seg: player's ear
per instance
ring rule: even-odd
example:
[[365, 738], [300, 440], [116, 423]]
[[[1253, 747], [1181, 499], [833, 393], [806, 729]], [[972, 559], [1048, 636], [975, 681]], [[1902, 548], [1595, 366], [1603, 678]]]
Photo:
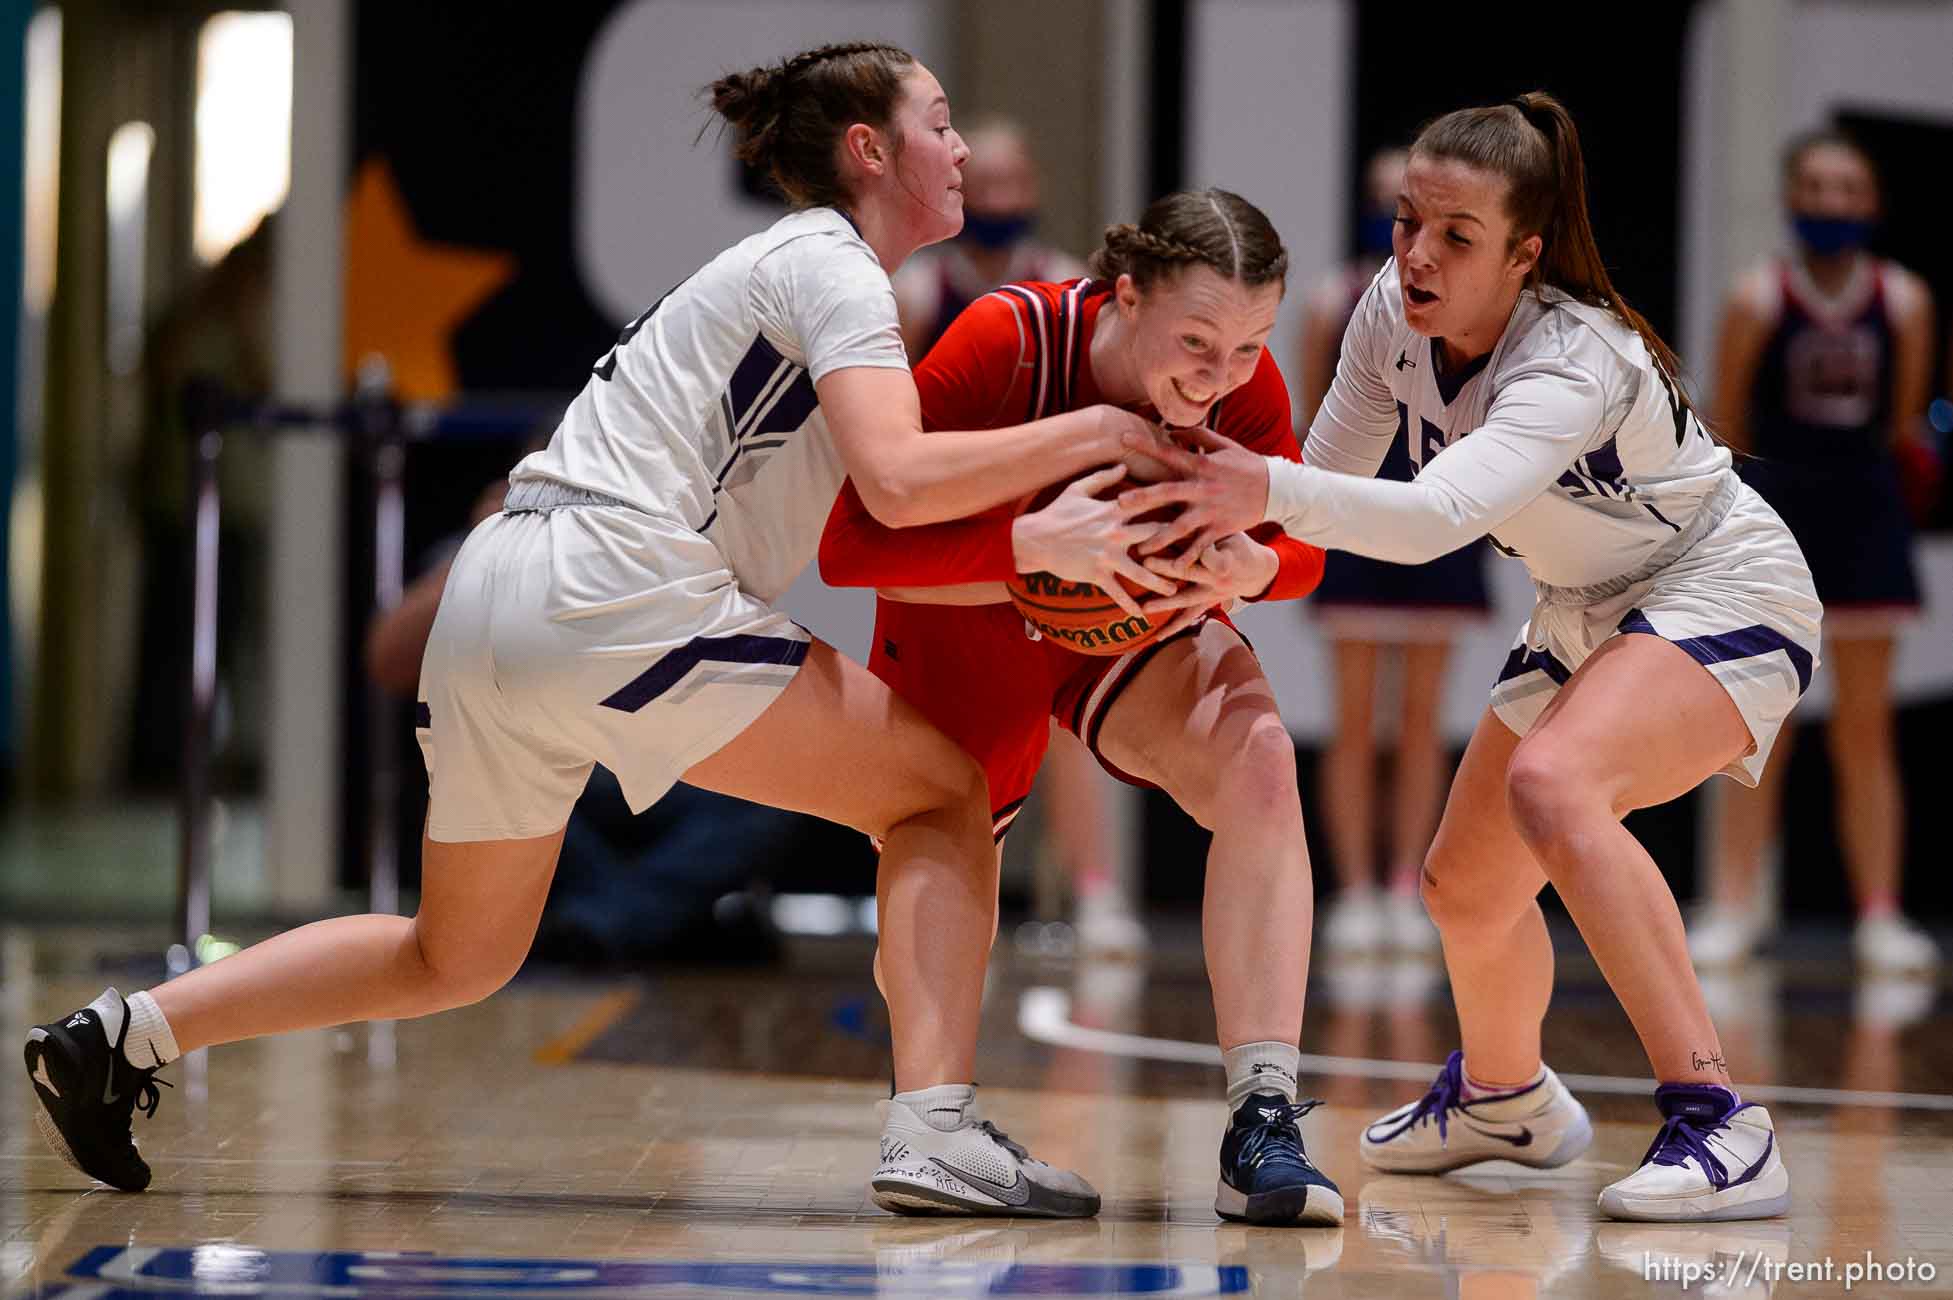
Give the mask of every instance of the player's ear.
[[883, 174], [889, 159], [888, 142], [880, 131], [866, 123], [853, 123], [843, 135], [843, 152], [854, 168], [867, 175], [878, 176]]
[[1122, 314], [1127, 320], [1131, 319], [1139, 304], [1139, 289], [1131, 274], [1123, 272], [1118, 277], [1114, 284], [1115, 298]]
[[1538, 263], [1543, 247], [1543, 240], [1540, 235], [1534, 234], [1521, 241], [1514, 247], [1510, 259], [1510, 266], [1519, 276], [1523, 277], [1530, 274]]

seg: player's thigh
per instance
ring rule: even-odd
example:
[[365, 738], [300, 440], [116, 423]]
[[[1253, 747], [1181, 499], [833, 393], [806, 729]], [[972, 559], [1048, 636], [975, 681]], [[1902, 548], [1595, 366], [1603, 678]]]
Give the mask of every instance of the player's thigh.
[[550, 888], [564, 836], [564, 829], [539, 837], [483, 841], [444, 842], [423, 836], [420, 899], [414, 930], [426, 964], [442, 976], [484, 985], [484, 993], [506, 981], [526, 957]]
[[1685, 651], [1656, 635], [1632, 633], [1611, 637], [1581, 664], [1548, 705], [1512, 757], [1508, 795], [1523, 807], [1544, 801], [1601, 800], [1617, 815], [1674, 800], [1750, 751], [1754, 740], [1739, 708], [1716, 678]]
[[1274, 692], [1252, 651], [1237, 631], [1218, 620], [1208, 620], [1193, 633], [1170, 642], [1148, 659], [1109, 707], [1095, 739], [1101, 755], [1117, 768], [1166, 790], [1198, 819], [1228, 798], [1275, 798], [1297, 803], [1293, 744], [1279, 715]]
[[1461, 916], [1480, 904], [1495, 912], [1509, 912], [1534, 898], [1547, 882], [1544, 873], [1511, 820], [1506, 797], [1508, 767], [1521, 740], [1488, 708], [1480, 717], [1452, 781], [1438, 829], [1426, 857], [1423, 892], [1434, 916], [1443, 921], [1442, 908]]
[[924, 812], [965, 802], [986, 813], [984, 776], [974, 761], [868, 670], [817, 639], [797, 673], [772, 704], [736, 738], [683, 774], [689, 784], [784, 809], [812, 814], [880, 837], [896, 824]]

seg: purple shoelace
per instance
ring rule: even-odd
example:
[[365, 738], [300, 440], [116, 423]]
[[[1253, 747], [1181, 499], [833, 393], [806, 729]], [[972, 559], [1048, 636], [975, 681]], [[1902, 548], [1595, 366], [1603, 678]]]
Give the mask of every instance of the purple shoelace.
[[1429, 1090], [1399, 1125], [1389, 1133], [1372, 1140], [1380, 1142], [1388, 1141], [1413, 1127], [1427, 1117], [1435, 1118], [1442, 1145], [1447, 1139], [1448, 1112], [1462, 1105], [1463, 1089], [1462, 1050], [1453, 1050]]
[[1731, 1184], [1728, 1168], [1709, 1146], [1707, 1140], [1747, 1106], [1725, 1088], [1701, 1085], [1663, 1085], [1657, 1089], [1657, 1104], [1667, 1118], [1640, 1163], [1684, 1167], [1690, 1158], [1695, 1159], [1714, 1189], [1721, 1192]]

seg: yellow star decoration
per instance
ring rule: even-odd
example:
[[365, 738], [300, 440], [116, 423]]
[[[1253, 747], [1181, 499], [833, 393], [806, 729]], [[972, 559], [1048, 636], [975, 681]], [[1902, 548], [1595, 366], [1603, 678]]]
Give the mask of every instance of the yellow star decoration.
[[452, 332], [513, 277], [516, 263], [512, 255], [423, 241], [414, 229], [409, 212], [385, 160], [376, 159], [361, 167], [347, 205], [345, 239], [345, 366], [350, 377], [364, 358], [377, 353], [389, 363], [396, 396], [409, 401], [436, 401], [452, 397], [459, 387], [450, 348]]

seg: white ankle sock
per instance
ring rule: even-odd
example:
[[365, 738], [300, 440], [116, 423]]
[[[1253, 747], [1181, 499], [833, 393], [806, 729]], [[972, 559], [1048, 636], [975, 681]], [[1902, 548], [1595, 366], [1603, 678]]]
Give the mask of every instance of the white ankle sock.
[[123, 1053], [129, 1064], [139, 1069], [148, 1069], [167, 1064], [181, 1055], [172, 1031], [162, 1011], [149, 992], [135, 993], [126, 1000], [130, 1022]]
[[966, 1113], [974, 1098], [974, 1084], [943, 1084], [928, 1088], [895, 1094], [893, 1100], [901, 1102], [930, 1126], [942, 1132], [950, 1132], [962, 1127]]
[[1275, 1041], [1258, 1041], [1244, 1044], [1225, 1050], [1223, 1055], [1227, 1082], [1227, 1104], [1231, 1110], [1238, 1107], [1247, 1096], [1256, 1092], [1274, 1092], [1293, 1102], [1296, 1096], [1299, 1065], [1299, 1048], [1293, 1044]]
[[1489, 1085], [1474, 1079], [1468, 1074], [1463, 1075], [1464, 1090], [1464, 1100], [1471, 1101], [1487, 1096], [1520, 1092], [1535, 1086], [1544, 1080], [1546, 1071], [1542, 1063], [1538, 1072], [1528, 1081], [1514, 1085]]

